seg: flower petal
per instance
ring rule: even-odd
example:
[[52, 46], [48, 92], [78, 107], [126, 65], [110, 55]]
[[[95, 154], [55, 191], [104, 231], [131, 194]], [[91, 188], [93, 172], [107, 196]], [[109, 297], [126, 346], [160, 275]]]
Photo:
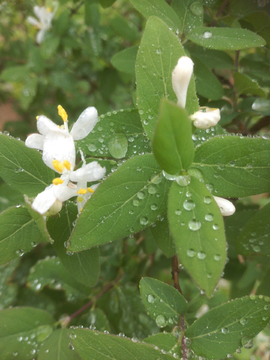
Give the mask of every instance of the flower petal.
[[39, 150], [43, 150], [44, 136], [39, 134], [30, 134], [25, 141], [25, 145], [30, 148], [38, 149]]
[[54, 189], [54, 193], [57, 199], [63, 202], [77, 195], [77, 188], [70, 188], [69, 186], [65, 185], [56, 185]]
[[173, 89], [176, 95], [178, 100], [177, 104], [182, 108], [185, 108], [186, 102], [187, 92], [189, 84], [193, 71], [193, 64], [192, 60], [188, 57], [186, 56], [182, 56], [178, 61], [178, 62], [172, 73], [172, 83]]
[[98, 113], [95, 107], [88, 107], [88, 108], [84, 110], [75, 123], [72, 128], [71, 133], [73, 137], [74, 140], [80, 140], [87, 136], [89, 134], [96, 124], [98, 120]]
[[102, 179], [106, 172], [106, 167], [102, 168], [100, 164], [97, 163], [99, 162], [94, 161], [90, 163], [82, 167], [77, 170], [72, 172], [70, 176], [70, 180], [73, 181], [78, 182], [83, 181], [90, 182]]
[[214, 199], [219, 207], [219, 208], [221, 212], [222, 216], [228, 216], [233, 215], [235, 211], [235, 207], [233, 204], [233, 203], [226, 199], [221, 197], [213, 196]]
[[37, 15], [35, 16], [41, 20], [41, 19], [43, 15], [45, 11], [46, 13], [46, 11], [45, 7], [34, 6], [33, 10], [35, 15]]
[[37, 128], [40, 134], [45, 135], [50, 134], [48, 133], [52, 131], [56, 132], [58, 132], [60, 133], [64, 131], [58, 127], [55, 123], [50, 120], [50, 119], [43, 115], [40, 116], [38, 116], [37, 123]]
[[33, 203], [32, 206], [33, 209], [41, 214], [43, 214], [47, 212], [54, 203], [56, 199], [56, 197], [54, 193], [54, 189], [55, 185], [51, 185], [48, 187], [42, 192], [38, 194]]
[[220, 116], [220, 110], [218, 109], [206, 107], [201, 107], [200, 110], [191, 115], [190, 118], [193, 122], [194, 126], [201, 129], [206, 129], [216, 125], [219, 121], [221, 117]]
[[46, 30], [43, 28], [37, 33], [36, 37], [36, 41], [38, 44], [42, 43], [42, 42], [44, 39], [45, 34]]
[[40, 28], [40, 23], [36, 18], [29, 16], [28, 15], [27, 20], [31, 25], [36, 26], [39, 28]]

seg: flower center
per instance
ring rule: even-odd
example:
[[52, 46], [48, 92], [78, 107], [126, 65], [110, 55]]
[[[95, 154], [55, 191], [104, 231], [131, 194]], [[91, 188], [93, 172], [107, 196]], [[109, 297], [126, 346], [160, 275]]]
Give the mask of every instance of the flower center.
[[63, 160], [65, 161], [61, 162], [57, 160], [53, 160], [53, 166], [56, 171], [60, 173], [62, 173], [66, 168], [69, 172], [70, 171], [72, 166], [71, 165], [69, 161], [67, 160]]

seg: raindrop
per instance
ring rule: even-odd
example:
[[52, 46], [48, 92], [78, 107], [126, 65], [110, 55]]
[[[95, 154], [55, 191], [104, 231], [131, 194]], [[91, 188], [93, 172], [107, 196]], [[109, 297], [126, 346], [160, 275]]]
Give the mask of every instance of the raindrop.
[[137, 197], [142, 200], [143, 199], [145, 198], [145, 193], [141, 191], [137, 193]]
[[269, 305], [265, 305], [264, 308], [264, 310], [269, 310]]
[[140, 224], [143, 225], [147, 225], [148, 223], [148, 218], [144, 216], [140, 218]]
[[216, 261], [220, 261], [221, 257], [219, 254], [215, 254], [217, 255], [214, 255], [214, 260]]
[[166, 320], [164, 316], [162, 315], [158, 315], [156, 318], [156, 323], [158, 327], [162, 327], [166, 326]]
[[188, 169], [188, 174], [198, 179], [203, 179], [203, 175], [201, 171], [195, 168], [192, 168]]
[[212, 278], [212, 274], [210, 273], [208, 273], [207, 276], [208, 279]]
[[189, 191], [186, 192], [186, 197], [188, 197], [188, 198], [192, 196], [192, 193]]
[[175, 210], [175, 214], [178, 216], [181, 215], [182, 211], [181, 213], [181, 210]]
[[185, 200], [185, 201], [183, 205], [184, 209], [187, 209], [185, 210], [190, 211], [194, 209], [196, 205], [195, 204], [192, 200]]
[[192, 258], [196, 255], [196, 251], [192, 249], [188, 249], [187, 251], [187, 255]]
[[156, 300], [156, 299], [153, 295], [149, 294], [151, 295], [148, 295], [147, 299], [150, 304], [151, 302], [151, 304], [155, 302]]
[[201, 16], [203, 13], [203, 9], [202, 4], [198, 1], [196, 1], [192, 3], [189, 8], [192, 13], [196, 16]]
[[214, 188], [215, 187], [211, 184], [206, 184], [206, 188], [211, 192]]
[[206, 254], [203, 252], [198, 252], [197, 257], [201, 260], [202, 260], [206, 258]]
[[191, 179], [190, 175], [184, 175], [182, 176], [178, 176], [176, 179], [177, 184], [182, 187], [186, 186], [190, 184]]
[[152, 185], [149, 185], [148, 189], [147, 189], [149, 194], [154, 194], [158, 191], [157, 190], [156, 186]]
[[162, 176], [159, 174], [154, 174], [156, 173], [152, 174], [151, 178], [151, 182], [154, 184], [159, 184], [162, 180]]
[[140, 201], [136, 199], [135, 199], [133, 201], [133, 205], [137, 207], [138, 205], [139, 207]]
[[203, 38], [208, 39], [212, 37], [212, 33], [208, 31], [205, 31], [203, 34]]
[[158, 208], [156, 204], [152, 204], [150, 207], [152, 211], [153, 210], [154, 211], [158, 209], [156, 208]]
[[221, 329], [221, 331], [224, 335], [225, 334], [229, 333], [229, 329], [225, 327]]
[[210, 196], [206, 196], [205, 198], [204, 196], [204, 203], [206, 204], [210, 204], [212, 202], [212, 198]]
[[201, 224], [200, 221], [196, 220], [197, 219], [193, 219], [189, 221], [188, 226], [190, 230], [195, 231], [199, 230], [201, 228]]
[[213, 224], [212, 228], [214, 229], [212, 230], [218, 230], [219, 229], [219, 225], [217, 224]]
[[163, 172], [162, 172], [164, 177], [168, 180], [172, 181], [176, 180], [179, 176], [177, 175], [173, 175], [168, 173], [163, 170]]
[[210, 214], [206, 214], [205, 216], [205, 220], [210, 222], [213, 221], [214, 217], [213, 215], [209, 213]]
[[244, 326], [245, 325], [247, 324], [247, 319], [245, 318], [241, 318], [239, 322], [240, 322], [240, 324]]
[[16, 255], [21, 256], [25, 255], [24, 254], [24, 251], [22, 249], [18, 249], [17, 251], [16, 249]]
[[89, 144], [88, 146], [88, 150], [92, 152], [95, 152], [97, 149], [96, 145], [92, 144]]
[[233, 167], [234, 165], [235, 167], [236, 162], [237, 161], [230, 161], [229, 165]]
[[121, 133], [117, 133], [119, 134], [114, 134], [110, 139], [108, 143], [108, 148], [110, 153], [114, 158], [118, 159], [122, 158], [126, 155], [128, 148], [128, 143], [127, 139], [125, 135]]

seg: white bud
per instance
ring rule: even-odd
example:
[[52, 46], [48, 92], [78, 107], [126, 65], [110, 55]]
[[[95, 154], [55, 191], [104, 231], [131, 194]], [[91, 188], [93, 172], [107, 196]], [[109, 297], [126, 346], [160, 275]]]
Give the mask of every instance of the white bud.
[[201, 107], [199, 111], [195, 112], [194, 114], [189, 117], [193, 122], [195, 127], [199, 128], [200, 129], [206, 129], [216, 125], [219, 122], [220, 118], [220, 111], [221, 110], [212, 108], [206, 107]]
[[173, 89], [177, 97], [178, 101], [177, 103], [179, 107], [184, 108], [186, 104], [187, 92], [189, 84], [193, 71], [193, 65], [194, 65], [192, 61], [189, 57], [185, 56], [182, 56], [178, 61], [178, 62], [172, 73], [172, 83]]
[[235, 210], [235, 206], [228, 200], [221, 197], [219, 197], [213, 196], [213, 197], [217, 204], [221, 212], [222, 216], [229, 216], [234, 214]]

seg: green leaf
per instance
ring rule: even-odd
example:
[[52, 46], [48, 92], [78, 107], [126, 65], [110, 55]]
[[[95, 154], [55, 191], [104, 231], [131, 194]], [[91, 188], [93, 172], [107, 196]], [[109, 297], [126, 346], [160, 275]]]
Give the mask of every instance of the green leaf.
[[101, 309], [97, 308], [92, 308], [89, 312], [80, 317], [79, 323], [84, 327], [91, 327], [91, 326], [100, 331], [110, 331], [111, 328], [108, 320], [105, 314]]
[[35, 196], [49, 185], [54, 177], [54, 171], [49, 168], [44, 164], [40, 153], [33, 149], [27, 148], [24, 143], [13, 138], [2, 134], [0, 136], [0, 160], [1, 164], [0, 169], [0, 175], [6, 183], [14, 188], [21, 193], [29, 196], [30, 197]]
[[150, 344], [157, 346], [161, 349], [162, 349], [166, 352], [171, 352], [176, 359], [178, 357], [175, 355], [179, 355], [180, 358], [181, 356], [181, 347], [179, 346], [179, 342], [177, 345], [177, 339], [175, 335], [173, 334], [167, 333], [163, 332], [165, 333], [161, 333], [155, 334], [144, 339], [144, 342]]
[[121, 110], [117, 112], [110, 112], [105, 115], [101, 115], [95, 128], [87, 137], [80, 141], [78, 141], [78, 148], [82, 150], [86, 154], [97, 157], [106, 157], [119, 159], [120, 158], [128, 158], [140, 153], [146, 153], [151, 151], [149, 141], [143, 133], [144, 132], [141, 124], [139, 115], [137, 109], [129, 109], [127, 110]]
[[216, 100], [220, 99], [224, 94], [223, 88], [219, 81], [213, 73], [204, 64], [201, 60], [193, 56], [194, 64], [194, 72], [196, 79], [196, 87], [197, 91], [200, 95], [209, 99]]
[[23, 307], [19, 308], [11, 308], [0, 311], [0, 320], [1, 324], [0, 335], [0, 349], [2, 360], [17, 358], [18, 360], [31, 359], [36, 356], [40, 340], [42, 335], [45, 336], [50, 334], [54, 320], [50, 314], [46, 311], [30, 307]]
[[8, 209], [1, 213], [0, 218], [0, 227], [1, 231], [0, 236], [0, 264], [4, 264], [16, 258], [22, 256], [26, 252], [30, 251], [34, 247], [40, 242], [43, 241], [41, 234], [34, 220], [26, 208], [20, 206], [18, 207], [12, 207]]
[[155, 279], [145, 277], [141, 279], [140, 284], [140, 291], [143, 302], [149, 314], [156, 322], [159, 327], [164, 327], [170, 324], [177, 324], [179, 321], [179, 316], [184, 314], [187, 310], [187, 303], [184, 297], [173, 287], [167, 284]]
[[234, 84], [238, 94], [238, 96], [245, 94], [257, 95], [262, 97], [267, 98], [267, 96], [265, 92], [258, 84], [258, 83], [249, 77], [245, 75], [238, 72], [237, 72], [233, 74], [234, 78]]
[[2, 183], [0, 186], [0, 213], [5, 210], [9, 207], [21, 204], [24, 204], [24, 199], [22, 195], [20, 193], [13, 189], [5, 183]]
[[109, 22], [110, 26], [114, 29], [115, 33], [128, 41], [132, 42], [137, 40], [138, 36], [138, 31], [136, 27], [131, 23], [133, 22], [129, 22], [123, 17], [114, 10], [112, 10], [109, 18]]
[[170, 174], [176, 174], [183, 170], [187, 170], [193, 161], [194, 153], [194, 147], [192, 139], [192, 131], [191, 122], [189, 119], [185, 110], [180, 108], [175, 104], [165, 99], [161, 102], [160, 115], [157, 124], [152, 143], [154, 156], [161, 167], [163, 169]]
[[123, 164], [101, 184], [87, 203], [84, 208], [71, 235], [68, 251], [80, 251], [86, 249], [128, 236], [141, 230], [155, 221], [159, 215], [165, 212], [168, 188], [168, 184], [163, 176], [160, 168], [151, 154], [149, 154], [133, 157]]
[[237, 299], [213, 308], [196, 321], [186, 330], [185, 334], [191, 341], [191, 348], [197, 355], [205, 357], [209, 359], [218, 359], [223, 358], [232, 353], [243, 346], [265, 327], [269, 321], [270, 315], [270, 298], [267, 297], [251, 295], [252, 296]]
[[[137, 94], [137, 101], [139, 110], [144, 128], [149, 138], [152, 139], [156, 124], [159, 112], [161, 99], [165, 97], [176, 101], [176, 96], [172, 87], [172, 72], [177, 64], [178, 60], [181, 56], [185, 56], [185, 53], [179, 40], [159, 18], [151, 17], [147, 22], [137, 57], [136, 66]], [[198, 101], [196, 96], [194, 80], [192, 76], [188, 91], [186, 109], [188, 114], [192, 114], [198, 110]]]
[[178, 17], [172, 8], [163, 0], [130, 0], [131, 2], [138, 11], [141, 12], [144, 17], [148, 19], [149, 17], [154, 16], [158, 17], [161, 20], [170, 28], [175, 31], [179, 31], [181, 24]]
[[58, 217], [50, 217], [47, 223], [48, 229], [54, 241], [53, 245], [62, 264], [72, 277], [84, 285], [91, 287], [95, 285], [97, 281], [99, 273], [99, 250], [95, 248], [77, 253], [71, 253], [67, 254], [66, 251], [67, 242], [69, 238], [77, 217], [78, 210], [76, 205], [72, 203], [66, 203], [64, 208]]
[[29, 286], [32, 290], [37, 291], [41, 291], [46, 285], [53, 289], [66, 291], [68, 301], [74, 301], [78, 299], [85, 298], [90, 293], [91, 289], [84, 286], [73, 278], [61, 263], [58, 258], [54, 257], [47, 257], [44, 259], [40, 260], [31, 268], [30, 273], [28, 277]]
[[191, 177], [191, 181], [189, 185], [185, 187], [180, 187], [175, 181], [169, 192], [168, 209], [168, 215], [170, 231], [175, 242], [177, 254], [181, 263], [201, 289], [205, 291], [206, 295], [210, 297], [222, 273], [225, 264], [226, 256], [226, 245], [223, 220], [219, 208], [204, 184], [194, 177]]
[[171, 355], [165, 354], [155, 347], [151, 345], [133, 341], [130, 339], [112, 335], [105, 334], [101, 332], [83, 329], [74, 328], [70, 330], [70, 335], [71, 341], [76, 350], [80, 355], [82, 360], [102, 360], [106, 359], [117, 360], [140, 360], [144, 359], [151, 360], [156, 360], [157, 358], [161, 360], [171, 360], [176, 359]]
[[46, 39], [42, 42], [41, 47], [41, 53], [44, 59], [48, 59], [54, 55], [60, 43], [60, 39], [59, 37], [51, 36], [53, 35], [49, 36], [47, 35]]
[[268, 269], [265, 273], [261, 282], [257, 289], [257, 294], [260, 294], [270, 296], [270, 268], [268, 268]]
[[53, 331], [52, 333], [43, 343], [38, 355], [38, 360], [78, 360], [81, 359], [75, 350], [71, 351], [70, 346], [69, 329], [64, 328]]
[[237, 246], [238, 253], [243, 255], [258, 254], [265, 256], [270, 256], [270, 245], [269, 241], [270, 233], [269, 228], [270, 226], [269, 221], [270, 207], [270, 203], [268, 203], [255, 214], [247, 223], [241, 231], [237, 239], [236, 248]]
[[38, 82], [38, 78], [34, 77], [35, 78], [30, 78], [27, 80], [20, 93], [19, 99], [22, 107], [24, 110], [28, 109], [29, 106], [33, 100], [36, 95], [37, 91]]
[[199, 46], [195, 46], [194, 44], [187, 44], [186, 47], [190, 53], [193, 60], [193, 57], [199, 58], [201, 62], [210, 69], [234, 69], [235, 67], [232, 57], [225, 52], [224, 51], [214, 50], [203, 48]]
[[226, 197], [237, 197], [254, 195], [270, 191], [270, 171], [269, 167], [270, 145], [270, 140], [255, 138], [246, 138], [242, 136], [218, 136], [204, 142], [200, 146], [195, 149], [194, 165], [202, 172], [205, 182], [208, 183], [208, 188], [214, 190], [215, 195]]
[[171, 236], [169, 229], [167, 215], [166, 213], [165, 216], [161, 216], [157, 221], [145, 230], [146, 232], [146, 236], [150, 236], [149, 235], [153, 238], [157, 245], [165, 255], [167, 257], [172, 257], [176, 252], [174, 242]]
[[128, 48], [121, 51], [115, 54], [111, 59], [111, 64], [119, 71], [124, 72], [130, 74], [135, 74], [135, 68], [136, 58], [138, 50], [138, 46], [135, 46]]
[[21, 65], [23, 66], [16, 66], [5, 69], [1, 72], [1, 80], [5, 81], [6, 82], [25, 82], [29, 79], [30, 73], [29, 68], [25, 65]]
[[186, 35], [187, 38], [197, 44], [204, 47], [219, 50], [239, 50], [248, 48], [253, 47], [257, 47], [264, 46], [265, 42], [263, 38], [252, 32], [248, 30], [239, 28], [230, 28], [200, 27], [192, 30], [188, 33]]
[[19, 259], [17, 259], [7, 264], [0, 266], [0, 286], [1, 290], [0, 295], [0, 310], [2, 310], [6, 308], [12, 304], [16, 299], [18, 290], [18, 284], [15, 283], [10, 281], [14, 272], [14, 271], [18, 265], [19, 261]]
[[180, 34], [189, 32], [191, 29], [201, 27], [203, 24], [203, 16], [204, 12], [203, 5], [201, 0], [173, 0], [172, 5], [171, 5], [174, 10], [178, 16], [180, 20], [181, 25]]

